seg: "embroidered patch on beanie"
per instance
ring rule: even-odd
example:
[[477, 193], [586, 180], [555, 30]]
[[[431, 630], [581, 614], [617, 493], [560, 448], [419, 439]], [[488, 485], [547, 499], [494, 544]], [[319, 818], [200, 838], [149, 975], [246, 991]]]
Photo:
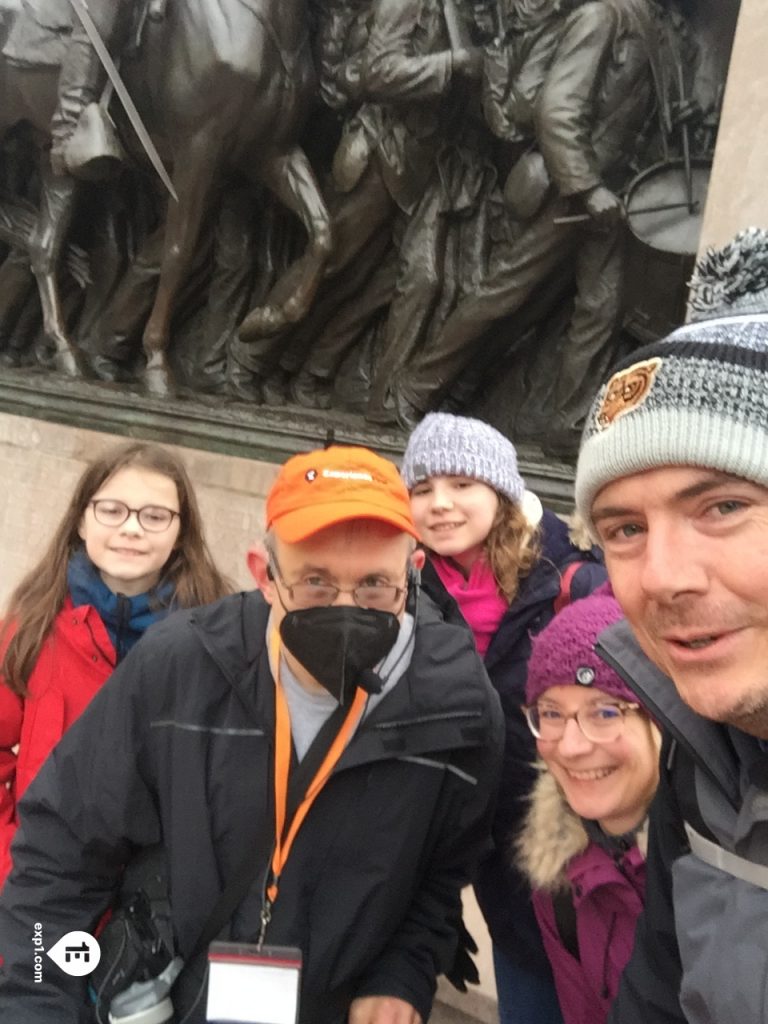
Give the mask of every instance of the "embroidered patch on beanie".
[[659, 356], [655, 358], [633, 364], [625, 370], [615, 373], [606, 386], [606, 392], [602, 404], [595, 414], [597, 428], [605, 429], [621, 416], [638, 407], [648, 395], [661, 362]]

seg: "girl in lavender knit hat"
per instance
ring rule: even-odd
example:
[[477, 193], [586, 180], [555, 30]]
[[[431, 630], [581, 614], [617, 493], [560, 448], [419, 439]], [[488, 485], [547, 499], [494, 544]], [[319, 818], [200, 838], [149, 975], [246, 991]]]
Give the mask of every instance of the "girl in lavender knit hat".
[[647, 810], [658, 784], [659, 731], [627, 685], [594, 651], [598, 635], [623, 616], [607, 586], [567, 607], [534, 640], [528, 668], [526, 716], [542, 762], [541, 773], [533, 791], [527, 821], [516, 845], [517, 860], [531, 882], [534, 908], [552, 967], [565, 1024], [604, 1024], [633, 946], [636, 922], [643, 905], [645, 881], [644, 833]]
[[400, 472], [409, 490], [414, 520], [429, 558], [422, 572], [422, 587], [448, 617], [469, 625], [491, 681], [500, 695], [506, 722], [505, 754], [501, 786], [493, 827], [493, 847], [478, 866], [474, 880], [475, 893], [492, 937], [500, 1024], [562, 1024], [554, 984], [524, 878], [508, 861], [507, 850], [526, 813], [528, 792], [536, 779], [534, 743], [521, 713], [531, 635], [543, 629], [563, 601], [584, 596], [605, 580], [605, 571], [595, 549], [581, 550], [570, 541], [567, 525], [527, 490], [518, 469], [516, 450], [508, 438], [482, 420], [434, 412], [426, 416], [409, 437]]

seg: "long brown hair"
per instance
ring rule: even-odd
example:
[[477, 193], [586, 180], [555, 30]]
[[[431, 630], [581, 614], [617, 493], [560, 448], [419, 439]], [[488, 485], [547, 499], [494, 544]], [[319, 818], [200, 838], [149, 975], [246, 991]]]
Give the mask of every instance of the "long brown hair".
[[44, 643], [67, 597], [67, 570], [70, 557], [82, 545], [78, 529], [89, 502], [107, 480], [123, 468], [136, 467], [158, 473], [171, 479], [175, 483], [179, 501], [180, 529], [175, 547], [162, 570], [159, 585], [172, 584], [173, 600], [178, 607], [191, 607], [210, 602], [230, 592], [232, 587], [215, 566], [204, 538], [200, 513], [191, 481], [179, 457], [156, 444], [141, 442], [127, 442], [110, 449], [88, 465], [77, 484], [68, 508], [45, 553], [36, 566], [24, 577], [11, 596], [0, 636], [0, 649], [12, 632], [0, 666], [0, 673], [6, 685], [17, 694], [25, 695], [28, 680]]
[[494, 521], [484, 544], [485, 553], [501, 594], [511, 602], [517, 594], [521, 580], [529, 573], [540, 554], [540, 527], [531, 525], [520, 506], [497, 492], [499, 502]]

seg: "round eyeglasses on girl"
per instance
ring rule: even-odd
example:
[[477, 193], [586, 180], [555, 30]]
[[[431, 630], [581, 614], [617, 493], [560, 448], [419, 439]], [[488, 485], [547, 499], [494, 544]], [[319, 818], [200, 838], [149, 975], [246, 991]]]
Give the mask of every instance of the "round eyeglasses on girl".
[[154, 505], [147, 505], [137, 509], [130, 507], [122, 501], [107, 499], [93, 499], [88, 504], [93, 510], [94, 517], [99, 524], [108, 527], [120, 527], [128, 520], [131, 515], [135, 515], [140, 526], [148, 532], [164, 532], [169, 528], [174, 518], [180, 516], [179, 512], [162, 506]]

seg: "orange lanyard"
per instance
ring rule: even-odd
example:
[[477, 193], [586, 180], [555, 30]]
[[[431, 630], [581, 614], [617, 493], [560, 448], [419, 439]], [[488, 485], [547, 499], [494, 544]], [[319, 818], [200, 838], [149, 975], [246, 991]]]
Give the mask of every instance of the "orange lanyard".
[[275, 792], [275, 847], [271, 864], [272, 880], [266, 891], [270, 904], [274, 903], [278, 893], [278, 885], [281, 872], [287, 860], [294, 840], [310, 808], [336, 766], [363, 711], [367, 696], [365, 691], [358, 687], [348, 713], [340, 729], [317, 772], [308, 787], [305, 795], [295, 814], [285, 835], [288, 782], [291, 756], [291, 733], [289, 708], [280, 679], [280, 666], [281, 644], [277, 631], [273, 629], [270, 639], [270, 649], [276, 685], [276, 713], [274, 778]]

